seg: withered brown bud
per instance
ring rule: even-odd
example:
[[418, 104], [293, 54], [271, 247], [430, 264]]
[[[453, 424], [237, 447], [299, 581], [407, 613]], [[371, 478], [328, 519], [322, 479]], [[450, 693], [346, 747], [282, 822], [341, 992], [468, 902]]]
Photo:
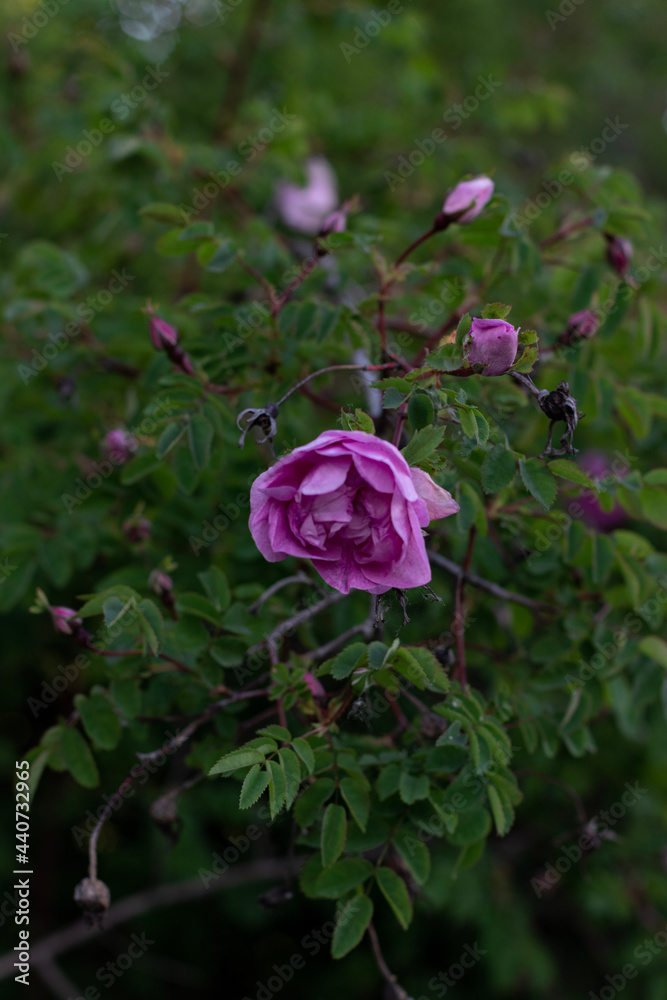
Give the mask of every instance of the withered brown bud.
[[99, 879], [84, 878], [74, 889], [74, 899], [83, 912], [84, 918], [89, 925], [101, 924], [104, 916], [110, 906], [110, 891], [106, 884]]

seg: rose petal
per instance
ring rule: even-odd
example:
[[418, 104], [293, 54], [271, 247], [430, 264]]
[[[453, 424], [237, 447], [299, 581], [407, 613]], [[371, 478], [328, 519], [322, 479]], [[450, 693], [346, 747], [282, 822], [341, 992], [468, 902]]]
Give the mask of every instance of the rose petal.
[[418, 494], [425, 503], [428, 514], [428, 522], [449, 516], [459, 511], [459, 506], [448, 491], [436, 484], [428, 473], [418, 467], [411, 467], [410, 472], [415, 488]]

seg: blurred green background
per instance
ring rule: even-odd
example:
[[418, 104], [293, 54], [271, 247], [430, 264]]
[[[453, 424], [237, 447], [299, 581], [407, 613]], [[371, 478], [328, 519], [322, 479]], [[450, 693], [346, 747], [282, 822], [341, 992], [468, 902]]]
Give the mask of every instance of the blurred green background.
[[[275, 183], [280, 177], [298, 178], [306, 155], [321, 152], [333, 164], [344, 198], [358, 194], [368, 229], [381, 228], [389, 251], [398, 251], [428, 226], [448, 187], [463, 173], [491, 172], [509, 210], [520, 210], [584, 147], [597, 165], [626, 169], [643, 186], [652, 237], [664, 231], [667, 7], [656, 0], [585, 0], [546, 7], [531, 0], [439, 4], [405, 0], [397, 13], [359, 3], [177, 0], [49, 3], [16, 0], [1, 10], [5, 40], [0, 98], [0, 295], [3, 312], [2, 447], [6, 463], [4, 518], [40, 524], [60, 458], [51, 444], [61, 421], [72, 357], [65, 351], [45, 376], [24, 387], [16, 376], [16, 324], [57, 329], [63, 316], [32, 317], [30, 283], [36, 260], [44, 263], [39, 291], [68, 288], [81, 301], [105, 288], [114, 268], [132, 274], [131, 288], [96, 317], [90, 350], [101, 357], [121, 327], [123, 359], [142, 368], [154, 363], [140, 308], [149, 296], [167, 306], [187, 294], [220, 291], [220, 279], [154, 249], [163, 228], [138, 214], [144, 204], [159, 201], [188, 206], [210, 172], [239, 160], [243, 172], [203, 213], [261, 250]], [[567, 794], [537, 780], [515, 833], [489, 851], [478, 867], [452, 881], [443, 863], [436, 870], [410, 934], [380, 925], [392, 966], [415, 997], [444, 996], [427, 983], [478, 940], [486, 955], [451, 992], [458, 997], [569, 998], [599, 991], [647, 935], [658, 898], [667, 914], [667, 888], [661, 864], [665, 812], [641, 802], [624, 821], [622, 836], [568, 874], [566, 886], [538, 901], [529, 881], [560, 854], [554, 831], [570, 844], [577, 817]], [[330, 907], [298, 898], [276, 911], [261, 910], [254, 885], [144, 916], [131, 929], [158, 942], [110, 991], [129, 997], [256, 997], [256, 984], [301, 948], [304, 935], [328, 921]], [[94, 565], [85, 559], [82, 531], [74, 580], [34, 566], [2, 583], [3, 620], [2, 761], [7, 771], [57, 717], [55, 707], [34, 720], [24, 705], [56, 664], [70, 662], [72, 645], [26, 611], [34, 583], [49, 587], [62, 603], [71, 603], [113, 568], [114, 537], [107, 538]], [[106, 877], [117, 899], [155, 882], [191, 877], [233, 833], [242, 833], [234, 790], [221, 783], [203, 789], [194, 806], [184, 797], [182, 838], [173, 850], [151, 821], [139, 794], [105, 832]], [[67, 775], [47, 774], [34, 809], [32, 842], [40, 893], [33, 897], [33, 940], [76, 917], [70, 892], [85, 870], [85, 847], [77, 846], [69, 831], [100, 798], [75, 787]], [[619, 774], [665, 791], [665, 725], [652, 727], [649, 743], [624, 739], [601, 723], [596, 773], [567, 758], [558, 773], [597, 809], [616, 801]], [[364, 948], [335, 965], [324, 948], [280, 994], [316, 998], [381, 996], [377, 973]], [[102, 430], [99, 409], [112, 420], [135, 405], [77, 358], [83, 405], [66, 417], [74, 449]], [[96, 982], [96, 970], [126, 948], [128, 934], [118, 929], [63, 958], [62, 966], [81, 989]], [[627, 994], [660, 1000], [667, 990], [667, 960], [659, 953]], [[438, 127], [447, 135], [401, 184], [395, 179]], [[67, 154], [106, 118], [114, 126], [87, 156]], [[264, 146], [261, 134], [278, 110], [289, 123]], [[530, 228], [535, 239], [553, 232], [555, 216], [545, 213]], [[18, 395], [34, 414], [32, 425], [13, 418]], [[167, 75], [153, 90], [142, 86], [150, 66]], [[598, 145], [609, 119], [617, 125], [617, 137]], [[46, 240], [74, 256], [52, 261]], [[124, 772], [103, 775], [103, 789], [114, 789]], [[236, 469], [235, 493], [255, 466]], [[2, 939], [14, 944], [14, 925], [5, 919]], [[54, 995], [36, 980], [29, 990], [36, 997]], [[12, 866], [9, 842], [0, 855], [4, 872]]]

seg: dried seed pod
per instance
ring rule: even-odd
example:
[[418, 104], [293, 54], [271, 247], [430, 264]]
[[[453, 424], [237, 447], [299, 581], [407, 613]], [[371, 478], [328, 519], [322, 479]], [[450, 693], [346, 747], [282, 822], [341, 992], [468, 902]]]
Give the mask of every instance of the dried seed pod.
[[84, 878], [75, 888], [73, 898], [83, 912], [84, 918], [89, 925], [101, 924], [104, 916], [110, 906], [110, 890], [104, 882], [96, 878]]

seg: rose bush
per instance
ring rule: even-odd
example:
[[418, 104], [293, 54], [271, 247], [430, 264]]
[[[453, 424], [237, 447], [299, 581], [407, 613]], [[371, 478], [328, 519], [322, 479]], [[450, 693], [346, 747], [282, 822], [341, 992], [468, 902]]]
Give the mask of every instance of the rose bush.
[[294, 450], [257, 478], [252, 487], [250, 527], [257, 546], [266, 559], [273, 562], [292, 556], [308, 558], [325, 581], [346, 595], [353, 587], [379, 595], [394, 587], [401, 589], [422, 586], [430, 581], [431, 573], [422, 530], [429, 522], [458, 512], [459, 505], [421, 469], [410, 469], [401, 453], [391, 443], [364, 432], [328, 430], [308, 444]]

